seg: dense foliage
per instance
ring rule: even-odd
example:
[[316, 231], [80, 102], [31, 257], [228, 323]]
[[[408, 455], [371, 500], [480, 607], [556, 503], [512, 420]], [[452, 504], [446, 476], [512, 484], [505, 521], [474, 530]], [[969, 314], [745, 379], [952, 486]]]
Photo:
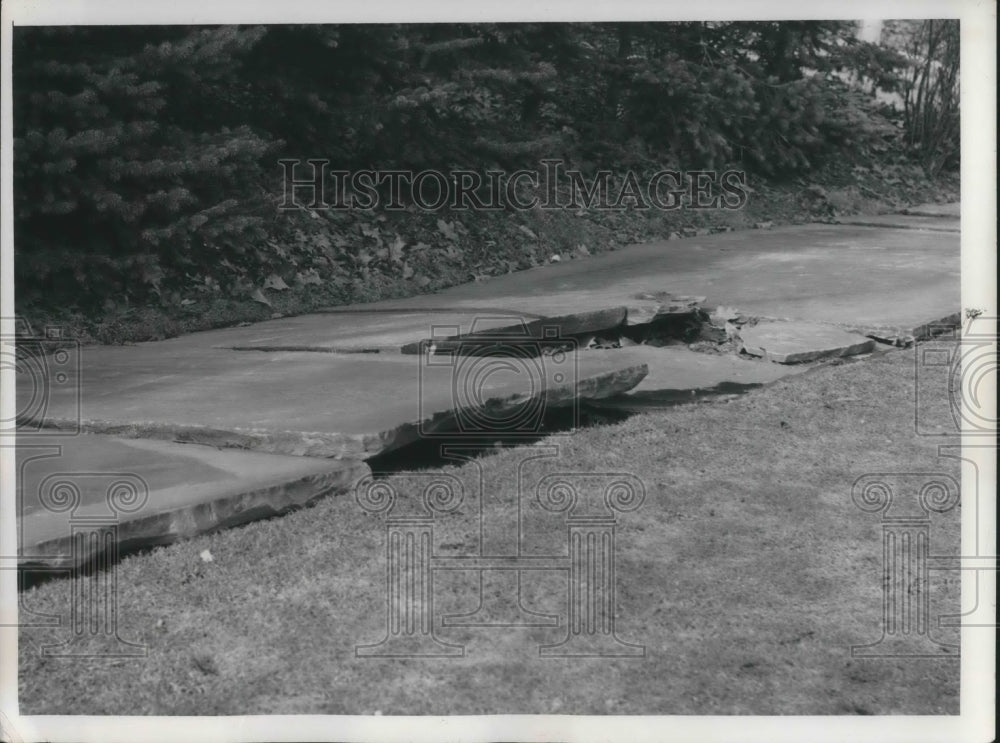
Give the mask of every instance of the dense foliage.
[[[194, 291], [251, 295], [262, 286], [365, 276], [373, 259], [412, 277], [414, 270], [398, 258], [404, 241], [365, 223], [351, 240], [336, 226], [349, 215], [278, 212], [282, 190], [280, 157], [327, 157], [339, 170], [537, 168], [541, 158], [560, 158], [585, 172], [738, 167], [775, 179], [792, 178], [836, 159], [869, 164], [882, 156], [913, 153], [930, 171], [957, 166], [957, 23], [893, 28], [895, 47], [860, 42], [853, 24], [841, 22], [720, 23], [494, 24], [226, 27], [116, 27], [17, 28], [14, 38], [15, 238], [18, 304], [70, 302], [82, 308], [125, 302], [155, 304]], [[898, 121], [874, 96], [876, 89], [905, 95], [904, 116]], [[444, 214], [438, 224], [454, 253], [455, 230]]]

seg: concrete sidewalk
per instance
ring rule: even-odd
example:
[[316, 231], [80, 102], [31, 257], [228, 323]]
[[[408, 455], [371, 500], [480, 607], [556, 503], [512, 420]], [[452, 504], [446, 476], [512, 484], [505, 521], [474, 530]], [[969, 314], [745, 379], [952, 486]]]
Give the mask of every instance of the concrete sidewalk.
[[[891, 216], [858, 218], [885, 221], [886, 228], [849, 225], [809, 225], [729, 233], [636, 245], [593, 257], [543, 266], [416, 297], [335, 308], [314, 314], [192, 334], [156, 344], [169, 354], [209, 348], [391, 353], [432, 336], [434, 329], [454, 329], [456, 334], [545, 319], [562, 329], [573, 318], [589, 315], [590, 325], [575, 323], [573, 332], [598, 331], [611, 327], [620, 309], [627, 324], [650, 322], [668, 301], [647, 298], [658, 293], [703, 297], [705, 306], [732, 306], [749, 315], [827, 323], [866, 332], [877, 329], [882, 335], [919, 335], [920, 328], [959, 312], [960, 237], [954, 218]], [[941, 228], [920, 230], [893, 228], [904, 220], [932, 221]]]
[[[957, 207], [933, 205], [930, 211], [885, 217], [886, 227], [811, 225], [723, 234], [635, 246], [584, 259], [545, 266], [425, 296], [357, 306], [124, 347], [86, 346], [59, 369], [42, 364], [18, 366], [18, 401], [25, 418], [18, 439], [19, 456], [36, 446], [57, 443], [62, 454], [49, 463], [62, 472], [130, 473], [148, 485], [151, 512], [123, 516], [120, 529], [135, 544], [151, 544], [285, 510], [324, 493], [347, 493], [367, 458], [449, 430], [484, 437], [527, 414], [600, 401], [619, 409], [764, 384], [809, 368], [770, 362], [817, 358], [809, 342], [820, 343], [822, 355], [868, 352], [873, 344], [863, 333], [890, 341], [926, 334], [928, 323], [956, 316], [960, 309]], [[699, 354], [682, 345], [587, 349], [587, 337], [610, 334], [624, 344], [625, 331], [660, 317], [692, 315], [691, 297], [703, 298], [702, 306], [734, 308], [724, 314], [766, 319], [746, 325], [747, 349], [765, 360], [736, 356], [728, 324], [717, 351]], [[425, 339], [502, 329], [523, 323], [531, 343], [553, 353], [519, 357], [516, 347], [504, 346], [503, 356], [454, 357], [426, 352]], [[70, 514], [31, 506], [41, 475], [25, 475], [21, 490], [23, 551], [38, 555], [70, 535]], [[85, 508], [101, 508], [107, 492], [87, 486], [81, 490]], [[949, 229], [900, 229], [905, 220], [950, 225]], [[564, 353], [554, 348], [570, 335], [581, 349]], [[79, 431], [116, 436], [59, 436]]]
[[630, 320], [647, 321], [659, 303], [636, 299], [645, 293], [662, 292], [705, 297], [705, 306], [728, 305], [750, 315], [820, 322], [861, 329], [894, 327], [906, 333], [960, 311], [960, 237], [959, 233], [837, 225], [804, 225], [767, 230], [736, 232], [638, 245], [589, 258], [540, 267], [423, 296], [329, 310], [343, 324], [356, 324], [352, 311], [411, 311], [444, 306], [475, 314], [482, 306], [544, 316], [562, 315], [620, 306], [627, 306]]
[[[85, 558], [70, 549], [75, 520], [88, 516], [113, 516], [121, 548], [146, 547], [280, 513], [322, 496], [347, 494], [368, 469], [363, 460], [424, 438], [460, 431], [486, 445], [513, 424], [525, 436], [538, 432], [548, 411], [623, 393], [638, 384], [648, 371], [641, 358], [603, 354], [560, 353], [534, 358], [469, 357], [452, 360], [400, 355], [370, 357], [356, 354], [239, 352], [200, 347], [168, 352], [169, 344], [145, 344], [129, 347], [85, 347], [76, 379], [48, 387], [43, 428], [25, 426], [16, 443], [21, 461], [49, 453], [40, 467], [22, 468], [18, 498], [22, 564], [50, 567], [78, 564]], [[148, 503], [140, 509], [109, 513], [106, 499], [115, 476], [148, 493]], [[41, 506], [46, 481], [61, 474], [80, 501], [70, 510]], [[35, 376], [20, 374], [18, 399], [31, 399], [39, 393]]]
[[[500, 359], [489, 357], [450, 359], [395, 354], [378, 356], [297, 352], [238, 352], [210, 348], [177, 350], [169, 342], [122, 347], [86, 347], [81, 350], [80, 386], [70, 382], [50, 389], [42, 423], [49, 427], [131, 437], [154, 438], [303, 456], [365, 458], [403, 446], [425, 435], [475, 420], [495, 420], [498, 425], [523, 407], [550, 408], [571, 404], [577, 399], [602, 398], [627, 391], [640, 382], [649, 369], [629, 357], [580, 352], [548, 357]], [[18, 394], [29, 399], [35, 379], [21, 374]]]

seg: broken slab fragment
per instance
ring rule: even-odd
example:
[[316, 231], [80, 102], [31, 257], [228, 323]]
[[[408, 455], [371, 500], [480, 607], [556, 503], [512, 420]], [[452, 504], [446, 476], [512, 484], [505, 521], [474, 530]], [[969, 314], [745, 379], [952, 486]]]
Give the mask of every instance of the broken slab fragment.
[[750, 317], [781, 316], [819, 323], [914, 327], [948, 314], [960, 306], [960, 233], [904, 229], [878, 229], [840, 225], [818, 224], [781, 227], [772, 230], [731, 232], [685, 240], [636, 245], [596, 255], [584, 261], [570, 261], [499, 276], [480, 283], [457, 286], [432, 295], [355, 306], [344, 309], [402, 311], [446, 307], [457, 310], [487, 307], [534, 313], [536, 317], [565, 315], [601, 307], [627, 306], [629, 325], [651, 321], [660, 302], [635, 299], [636, 294], [663, 290], [706, 297], [706, 306], [731, 305]]
[[531, 313], [485, 307], [464, 309], [432, 308], [408, 311], [378, 311], [323, 309], [314, 314], [259, 323], [247, 327], [210, 331], [165, 342], [175, 346], [185, 345], [262, 352], [298, 351], [340, 353], [423, 353], [432, 338], [443, 349], [441, 340], [452, 341], [483, 333], [501, 335], [518, 333], [532, 338], [571, 337], [586, 333], [597, 333], [619, 326], [625, 321], [626, 307], [617, 307], [546, 317]]
[[593, 352], [619, 355], [631, 363], [643, 363], [649, 368], [649, 373], [638, 385], [628, 392], [608, 398], [585, 402], [586, 408], [634, 412], [660, 408], [705, 397], [739, 394], [789, 376], [805, 372], [814, 367], [808, 364], [796, 365], [768, 364], [730, 354], [702, 353], [694, 352], [683, 346], [655, 347], [644, 345], [609, 351]]
[[[458, 359], [418, 356], [309, 353], [248, 353], [208, 348], [168, 351], [165, 343], [120, 347], [94, 346], [81, 348], [81, 364], [63, 384], [45, 384], [46, 403], [33, 419], [18, 418], [23, 431], [60, 429], [179, 441], [283, 454], [363, 458], [408, 444], [423, 435], [474, 421], [503, 423], [526, 407], [537, 410], [572, 405], [579, 399], [609, 396], [635, 387], [649, 370], [617, 359], [580, 352], [541, 357], [517, 356]], [[19, 402], [37, 398], [40, 382], [28, 370], [17, 375]]]
[[761, 357], [780, 364], [796, 364], [825, 358], [849, 356], [873, 351], [875, 344], [874, 340], [827, 325], [792, 321], [788, 322], [762, 322], [752, 326], [743, 327], [740, 331], [742, 350], [751, 355]]
[[925, 340], [957, 330], [961, 324], [961, 313], [956, 312], [933, 321], [912, 327], [888, 326], [843, 326], [845, 330], [862, 334], [879, 342], [899, 347], [907, 347], [918, 341]]
[[223, 450], [212, 447], [84, 434], [75, 436], [46, 436], [43, 447], [17, 442], [18, 471], [17, 512], [21, 566], [51, 568], [76, 567], [93, 559], [99, 539], [84, 539], [74, 547], [73, 535], [103, 530], [117, 536], [118, 549], [123, 552], [160, 545], [287, 512], [309, 504], [324, 496], [346, 494], [371, 471], [362, 461], [306, 458]]
[[667, 318], [683, 315], [695, 315], [706, 298], [702, 296], [679, 295], [666, 291], [644, 291], [636, 294], [631, 298], [635, 301], [628, 306], [628, 315], [626, 321], [628, 325], [640, 325], [650, 323]]
[[729, 354], [699, 353], [682, 346], [662, 347], [652, 347], [643, 345], [615, 350], [592, 352], [617, 355], [630, 364], [642, 364], [648, 367], [649, 373], [628, 394], [650, 391], [675, 390], [686, 391], [711, 389], [721, 384], [750, 385], [767, 384], [781, 378], [807, 370], [808, 366], [790, 367], [766, 364]]

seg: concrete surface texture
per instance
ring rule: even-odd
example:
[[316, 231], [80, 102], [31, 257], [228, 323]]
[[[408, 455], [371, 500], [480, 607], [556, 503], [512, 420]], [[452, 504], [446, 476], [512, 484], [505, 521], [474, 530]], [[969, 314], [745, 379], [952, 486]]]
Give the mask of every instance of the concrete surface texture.
[[[420, 435], [475, 419], [500, 425], [525, 404], [552, 406], [571, 404], [576, 398], [599, 398], [623, 392], [638, 384], [649, 370], [621, 357], [583, 352], [534, 357], [514, 355], [508, 358], [337, 354], [298, 352], [243, 352], [204, 348], [177, 349], [177, 344], [149, 343], [125, 347], [86, 347], [81, 350], [78, 387], [73, 380], [50, 388], [43, 421], [69, 430], [80, 420], [87, 431], [254, 449], [266, 452], [331, 457], [342, 456], [365, 457], [407, 444]], [[38, 380], [19, 374], [19, 398], [30, 399]]]
[[727, 305], [750, 315], [862, 327], [893, 326], [910, 329], [957, 313], [960, 302], [960, 237], [959, 233], [837, 225], [809, 225], [728, 233], [638, 245], [576, 261], [553, 264], [450, 289], [436, 294], [344, 308], [331, 312], [348, 323], [349, 312], [363, 308], [398, 311], [447, 306], [459, 310], [486, 306], [548, 316], [622, 306], [647, 312], [654, 303], [635, 298], [651, 291], [704, 296], [706, 306]]
[[620, 355], [634, 363], [644, 363], [649, 369], [649, 373], [629, 394], [636, 394], [644, 392], [699, 392], [713, 389], [725, 384], [738, 385], [760, 385], [769, 383], [786, 376], [806, 371], [810, 366], [789, 366], [762, 362], [724, 353], [693, 353], [683, 346], [671, 346], [660, 348], [637, 346], [619, 350], [592, 352]]
[[793, 321], [789, 322], [766, 322], [742, 329], [740, 333], [743, 350], [753, 356], [758, 356], [780, 364], [797, 364], [825, 358], [847, 356], [870, 352], [875, 348], [875, 341], [855, 333], [846, 332], [835, 327]]
[[[272, 320], [249, 326], [208, 331], [160, 342], [157, 346], [172, 354], [207, 348], [394, 352], [437, 334], [458, 334], [506, 326], [521, 318], [526, 324], [545, 318], [579, 315], [625, 308], [627, 322], [649, 322], [661, 310], [670, 310], [671, 303], [656, 294], [698, 295], [706, 306], [727, 305], [749, 315], [835, 324], [859, 329], [895, 327], [903, 334], [959, 311], [960, 235], [956, 232], [835, 225], [807, 225], [728, 233], [638, 245], [576, 261], [553, 264], [456, 287], [435, 294], [330, 309], [316, 314]], [[957, 229], [954, 218], [930, 220]], [[886, 220], [914, 219], [926, 222], [927, 218], [890, 215]], [[596, 316], [594, 329], [607, 318]]]
[[[278, 514], [324, 496], [347, 493], [370, 469], [361, 461], [269, 455], [150, 440], [128, 440], [115, 437], [85, 434], [76, 436], [56, 436], [18, 445], [17, 456], [19, 479], [17, 497], [22, 564], [49, 567], [78, 566], [94, 556], [90, 536], [113, 528], [121, 549], [160, 544]], [[73, 534], [89, 535], [82, 543], [74, 544]]]
[[443, 305], [410, 311], [359, 310], [350, 312], [322, 313], [270, 320], [241, 327], [205, 331], [159, 342], [161, 348], [183, 352], [195, 349], [301, 350], [355, 353], [370, 352], [398, 352], [401, 346], [429, 336], [438, 328], [449, 335], [454, 328], [460, 333], [470, 333], [474, 325], [479, 330], [505, 327], [520, 322], [529, 323], [540, 319], [539, 315], [520, 311], [516, 308], [493, 308], [486, 306], [469, 310], [459, 310]]

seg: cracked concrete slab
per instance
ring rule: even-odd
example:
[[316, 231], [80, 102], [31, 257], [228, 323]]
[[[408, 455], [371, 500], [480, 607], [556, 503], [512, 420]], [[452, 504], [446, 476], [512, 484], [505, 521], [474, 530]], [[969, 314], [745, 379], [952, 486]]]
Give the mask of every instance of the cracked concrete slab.
[[270, 320], [245, 326], [206, 331], [160, 342], [164, 349], [183, 352], [195, 349], [222, 349], [265, 352], [296, 351], [339, 353], [419, 353], [424, 341], [436, 337], [462, 337], [475, 333], [491, 332], [504, 333], [511, 329], [527, 328], [528, 335], [541, 338], [544, 328], [553, 328], [562, 337], [607, 330], [623, 323], [626, 315], [625, 307], [595, 308], [567, 315], [550, 317], [511, 309], [484, 306], [463, 309], [432, 307], [409, 311], [328, 308], [308, 315]]
[[[36, 411], [35, 420], [21, 420], [26, 431], [33, 423], [69, 431], [79, 424], [86, 431], [136, 438], [152, 438], [306, 456], [363, 458], [408, 444], [423, 435], [471, 420], [503, 421], [529, 406], [548, 408], [571, 405], [578, 398], [599, 398], [628, 390], [640, 382], [648, 368], [610, 357], [571, 353], [531, 359], [517, 357], [457, 359], [399, 355], [371, 356], [291, 352], [245, 353], [200, 347], [151, 343], [124, 347], [84, 346], [76, 378], [48, 388], [45, 410]], [[18, 400], [29, 400], [37, 395], [38, 380], [27, 372], [18, 374]]]
[[49, 437], [33, 446], [20, 440], [17, 450], [19, 481], [17, 500], [21, 565], [60, 569], [82, 564], [94, 557], [96, 540], [86, 540], [74, 550], [73, 536], [113, 526], [120, 551], [150, 547], [280, 514], [327, 496], [349, 493], [358, 480], [370, 473], [368, 466], [359, 460], [334, 460], [221, 450], [213, 447], [85, 434]]
[[931, 338], [946, 332], [950, 332], [961, 326], [961, 313], [956, 312], [931, 322], [914, 327], [886, 326], [864, 326], [860, 327], [848, 325], [841, 326], [844, 330], [865, 335], [881, 343], [901, 347], [909, 346], [914, 342]]
[[628, 323], [647, 321], [663, 303], [635, 297], [658, 292], [705, 296], [705, 306], [734, 306], [747, 316], [786, 318], [864, 328], [897, 327], [907, 332], [960, 311], [960, 233], [954, 232], [815, 224], [745, 232], [724, 233], [633, 246], [579, 260], [544, 266], [453, 288], [432, 295], [354, 306], [345, 309], [413, 311], [431, 307], [450, 307], [459, 310], [486, 306], [544, 316], [567, 315], [607, 307], [626, 306]]
[[789, 365], [775, 364], [756, 359], [749, 359], [726, 353], [707, 353], [690, 351], [686, 346], [654, 347], [642, 345], [619, 349], [591, 352], [617, 355], [634, 363], [645, 363], [651, 371], [638, 385], [626, 393], [585, 403], [589, 407], [601, 410], [639, 412], [694, 400], [703, 397], [742, 394], [754, 388], [769, 384], [785, 377], [805, 372], [815, 367], [811, 364]]
[[744, 386], [767, 384], [781, 378], [804, 371], [807, 367], [791, 367], [765, 363], [757, 360], [749, 360], [732, 354], [693, 352], [682, 346], [653, 347], [638, 346], [605, 352], [626, 354], [631, 363], [645, 363], [651, 372], [628, 394], [655, 391], [703, 391], [727, 385]]
[[[304, 351], [396, 353], [402, 348], [415, 349], [438, 328], [459, 328], [455, 336], [477, 329], [499, 328], [519, 322], [543, 324], [553, 318], [575, 323], [577, 332], [600, 332], [601, 313], [625, 307], [625, 324], [636, 325], [688, 310], [689, 300], [705, 300], [698, 305], [735, 307], [744, 315], [820, 322], [862, 329], [897, 328], [896, 337], [919, 336], [913, 331], [960, 311], [960, 237], [956, 219], [937, 219], [949, 225], [948, 232], [839, 225], [810, 225], [712, 235], [637, 245], [575, 261], [553, 264], [452, 288], [435, 294], [334, 308], [307, 315], [194, 334], [161, 342], [166, 353], [184, 353], [190, 349], [233, 348], [263, 351]], [[928, 220], [890, 214], [888, 219]], [[593, 318], [593, 327], [585, 327], [580, 318]]]
[[506, 344], [543, 342], [550, 343], [561, 339], [570, 339], [585, 334], [590, 334], [613, 330], [624, 324], [627, 316], [627, 308], [617, 307], [554, 317], [548, 317], [528, 322], [522, 321], [516, 324], [501, 325], [498, 318], [487, 318], [492, 321], [486, 328], [479, 317], [467, 324], [451, 326], [437, 325], [435, 334], [420, 341], [403, 345], [400, 350], [404, 354], [426, 353], [432, 346], [437, 353], [456, 351], [475, 346], [476, 342], [494, 340]]
[[[946, 211], [887, 216], [885, 227], [813, 225], [747, 233], [729, 233], [635, 246], [586, 259], [546, 266], [421, 297], [350, 307], [135, 346], [83, 348], [80, 363], [62, 382], [48, 386], [33, 420], [51, 427], [36, 437], [18, 434], [18, 457], [31, 456], [34, 446], [61, 442], [68, 458], [43, 459], [80, 478], [88, 504], [102, 504], [110, 484], [94, 485], [104, 473], [129, 472], [148, 486], [150, 502], [164, 506], [120, 521], [121, 545], [159, 543], [273, 514], [345, 488], [365, 471], [362, 459], [409, 444], [422, 436], [486, 423], [486, 432], [528, 409], [571, 405], [576, 401], [642, 406], [693, 395], [741, 391], [809, 368], [808, 360], [872, 349], [874, 341], [849, 334], [833, 325], [920, 337], [933, 321], [954, 316], [959, 307], [959, 223]], [[794, 318], [813, 327], [806, 338], [788, 336], [793, 323], [763, 323], [740, 330], [745, 342], [779, 365], [669, 346], [585, 351], [528, 359], [452, 359], [398, 352], [428, 337], [433, 326], [494, 331], [523, 321], [533, 337], [555, 318], [565, 336], [693, 313], [701, 303], [737, 309], [745, 316]], [[69, 522], [29, 503], [45, 480], [23, 476], [21, 531], [27, 551], [65, 565]], [[18, 400], [35, 399], [40, 378], [19, 373]], [[114, 435], [53, 436], [53, 430], [80, 428]], [[910, 229], [911, 224], [946, 224], [942, 229]]]
[[764, 322], [742, 328], [740, 334], [743, 350], [748, 354], [781, 364], [797, 364], [827, 358], [848, 356], [871, 352], [875, 347], [875, 341], [864, 336], [848, 332], [833, 326], [799, 322]]

